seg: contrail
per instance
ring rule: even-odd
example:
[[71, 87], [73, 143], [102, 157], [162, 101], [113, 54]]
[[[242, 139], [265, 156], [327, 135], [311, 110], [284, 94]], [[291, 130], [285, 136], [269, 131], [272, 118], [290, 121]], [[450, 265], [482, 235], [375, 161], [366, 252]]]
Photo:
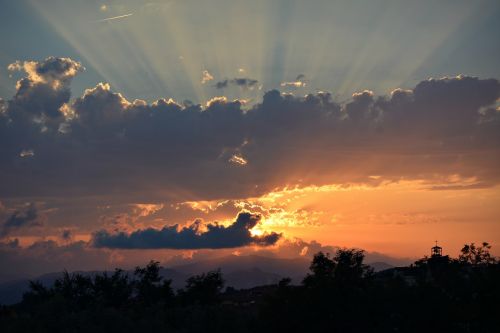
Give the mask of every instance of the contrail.
[[96, 21], [97, 22], [105, 22], [118, 19], [129, 17], [133, 15], [133, 13], [129, 13], [129, 14], [107, 18]]

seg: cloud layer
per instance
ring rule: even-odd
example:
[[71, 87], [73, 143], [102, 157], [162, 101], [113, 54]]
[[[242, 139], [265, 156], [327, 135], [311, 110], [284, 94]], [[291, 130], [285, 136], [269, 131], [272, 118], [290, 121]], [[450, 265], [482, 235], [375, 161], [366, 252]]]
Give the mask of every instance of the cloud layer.
[[130, 101], [103, 82], [87, 90], [82, 96], [70, 100], [69, 83], [83, 66], [68, 58], [49, 58], [44, 61], [12, 64], [11, 69], [23, 70], [27, 75], [18, 82], [16, 96], [2, 103], [4, 111], [0, 115], [0, 197], [44, 196], [111, 196], [130, 202], [152, 202], [174, 198], [177, 202], [199, 199], [246, 198], [268, 192], [278, 187], [330, 184], [378, 184], [383, 181], [422, 180], [439, 189], [448, 187], [492, 187], [500, 182], [500, 112], [495, 104], [500, 96], [500, 82], [495, 79], [483, 79], [463, 76], [422, 81], [412, 90], [395, 89], [389, 96], [376, 96], [370, 91], [355, 93], [349, 102], [337, 103], [329, 93], [322, 92], [299, 97], [273, 90], [266, 93], [262, 101], [248, 109], [239, 101], [229, 101], [224, 98], [213, 99], [206, 107], [188, 104], [183, 106], [172, 100], [161, 99], [149, 104], [141, 100]]
[[93, 236], [93, 246], [100, 247], [126, 249], [216, 249], [241, 247], [251, 245], [266, 246], [273, 245], [280, 239], [281, 235], [274, 232], [260, 236], [252, 236], [250, 230], [259, 223], [261, 216], [257, 214], [252, 214], [247, 212], [243, 212], [238, 214], [236, 221], [231, 225], [226, 227], [218, 224], [204, 224], [200, 219], [190, 225], [182, 228], [177, 225], [164, 227], [160, 230], [150, 228], [136, 231], [129, 234], [124, 232], [112, 233], [103, 230], [95, 233]]

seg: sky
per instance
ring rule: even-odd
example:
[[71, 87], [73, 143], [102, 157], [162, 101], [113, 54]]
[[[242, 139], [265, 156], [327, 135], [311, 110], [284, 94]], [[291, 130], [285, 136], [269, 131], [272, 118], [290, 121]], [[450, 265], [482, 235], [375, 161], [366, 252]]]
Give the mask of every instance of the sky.
[[500, 2], [492, 0], [475, 1], [445, 0], [434, 1], [230, 0], [114, 0], [110, 1], [56, 0], [0, 0], [0, 266], [13, 269], [0, 274], [0, 281], [68, 268], [89, 270], [142, 264], [153, 258], [161, 261], [252, 254], [292, 257], [311, 256], [315, 251], [346, 247], [364, 248], [372, 257], [394, 262], [409, 261], [427, 254], [437, 240], [447, 254], [456, 256], [464, 243], [488, 241], [494, 254], [500, 254]]

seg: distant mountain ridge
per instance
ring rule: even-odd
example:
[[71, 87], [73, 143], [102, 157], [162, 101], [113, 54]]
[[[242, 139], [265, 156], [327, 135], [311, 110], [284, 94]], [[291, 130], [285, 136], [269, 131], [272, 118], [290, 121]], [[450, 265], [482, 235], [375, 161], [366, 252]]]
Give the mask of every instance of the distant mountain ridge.
[[[307, 258], [293, 258], [289, 259], [259, 256], [255, 255], [243, 256], [232, 255], [182, 264], [172, 265], [162, 269], [160, 273], [164, 278], [172, 280], [172, 288], [177, 289], [184, 287], [186, 279], [193, 275], [217, 269], [221, 269], [226, 285], [237, 289], [245, 289], [264, 285], [275, 284], [283, 278], [288, 277], [292, 278], [292, 283], [296, 284], [300, 283], [307, 273], [311, 261]], [[0, 284], [0, 304], [13, 304], [19, 302], [22, 298], [23, 293], [27, 291], [29, 287], [29, 279], [21, 279]], [[37, 280], [47, 286], [52, 285], [57, 278], [61, 277], [62, 272], [55, 272], [42, 275], [32, 280]], [[381, 271], [395, 267], [383, 262], [375, 262], [371, 264], [375, 271]], [[74, 271], [87, 276], [92, 276], [99, 273], [103, 273], [105, 271]], [[133, 275], [133, 270], [128, 270], [129, 275]]]

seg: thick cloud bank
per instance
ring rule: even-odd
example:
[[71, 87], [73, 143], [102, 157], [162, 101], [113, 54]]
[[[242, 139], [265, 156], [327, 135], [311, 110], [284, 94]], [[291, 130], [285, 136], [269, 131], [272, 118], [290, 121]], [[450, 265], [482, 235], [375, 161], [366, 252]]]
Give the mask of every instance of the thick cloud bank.
[[205, 224], [198, 220], [189, 226], [181, 228], [177, 225], [164, 227], [160, 230], [150, 228], [142, 230], [138, 230], [128, 234], [123, 232], [115, 233], [110, 233], [106, 231], [102, 231], [96, 232], [93, 236], [93, 246], [100, 247], [126, 249], [157, 249], [161, 248], [172, 249], [210, 249], [233, 248], [251, 245], [267, 246], [275, 244], [279, 239], [281, 235], [274, 232], [260, 236], [252, 236], [250, 230], [259, 223], [261, 216], [257, 214], [253, 214], [246, 212], [242, 212], [238, 216], [235, 222], [227, 227], [217, 224]]
[[395, 90], [388, 96], [376, 96], [370, 91], [355, 93], [349, 102], [337, 103], [329, 93], [322, 92], [299, 97], [273, 90], [266, 93], [261, 102], [246, 110], [240, 101], [229, 101], [223, 98], [214, 99], [204, 107], [197, 105], [181, 106], [172, 100], [162, 99], [150, 104], [140, 100], [131, 101], [113, 91], [108, 84], [100, 83], [75, 99], [69, 99], [69, 82], [82, 68], [79, 63], [67, 58], [49, 58], [42, 62], [14, 63], [11, 69], [22, 70], [28, 74], [18, 82], [16, 95], [10, 100], [0, 101], [0, 197], [27, 196], [104, 196], [133, 201], [152, 202], [174, 197], [180, 200], [230, 198], [244, 198], [262, 194], [277, 187], [316, 184], [377, 184], [382, 181], [423, 180], [436, 189], [494, 186], [500, 182], [500, 113], [496, 104], [500, 96], [499, 80], [463, 76], [422, 81], [412, 90]]

